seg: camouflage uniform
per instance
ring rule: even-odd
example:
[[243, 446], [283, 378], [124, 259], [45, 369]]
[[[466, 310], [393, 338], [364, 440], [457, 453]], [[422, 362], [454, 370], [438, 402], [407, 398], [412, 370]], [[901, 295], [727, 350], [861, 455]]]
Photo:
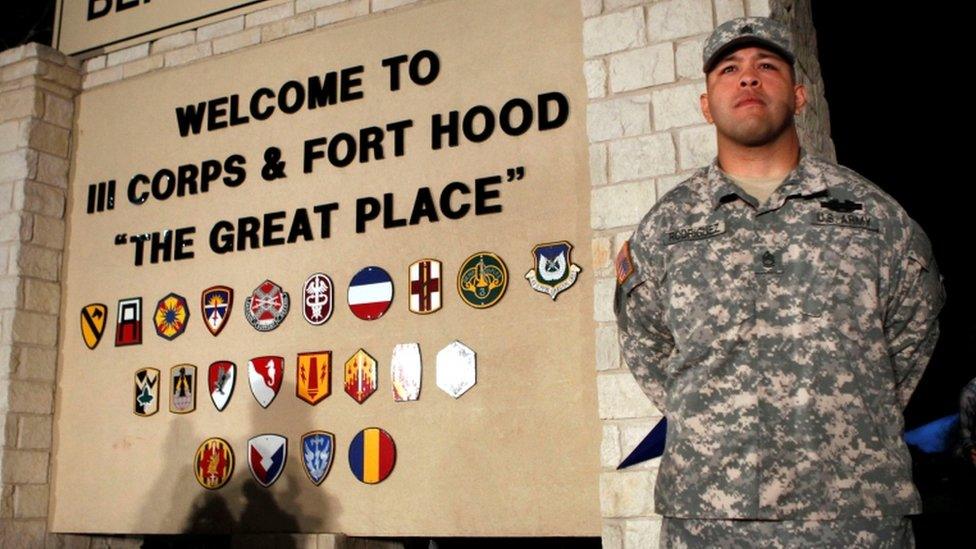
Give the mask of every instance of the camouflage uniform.
[[[676, 519], [746, 519], [754, 521], [837, 521], [871, 517], [893, 519], [904, 530], [904, 515], [921, 512], [920, 498], [912, 482], [910, 454], [902, 439], [903, 411], [930, 358], [939, 334], [937, 318], [946, 296], [928, 238], [892, 197], [853, 171], [801, 150], [798, 164], [762, 206], [730, 180], [714, 161], [661, 198], [645, 217], [618, 256], [617, 316], [620, 344], [626, 362], [650, 401], [668, 417], [667, 444], [657, 476], [655, 512]], [[678, 522], [666, 523], [665, 530], [679, 528]]]
[[965, 386], [961, 392], [960, 401], [960, 430], [961, 438], [960, 445], [961, 455], [967, 462], [976, 466], [976, 463], [971, 456], [971, 452], [976, 448], [976, 377]]

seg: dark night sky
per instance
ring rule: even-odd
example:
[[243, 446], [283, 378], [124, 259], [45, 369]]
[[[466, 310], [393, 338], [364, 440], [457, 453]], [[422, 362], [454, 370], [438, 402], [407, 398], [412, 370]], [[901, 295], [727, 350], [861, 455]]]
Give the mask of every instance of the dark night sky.
[[[820, 58], [830, 112], [832, 133], [839, 162], [861, 173], [895, 197], [930, 236], [940, 269], [944, 274], [948, 300], [942, 316], [942, 335], [934, 358], [906, 414], [909, 427], [958, 411], [958, 391], [965, 382], [976, 375], [976, 365], [967, 352], [976, 342], [976, 320], [966, 312], [972, 310], [976, 295], [968, 281], [976, 279], [966, 251], [972, 245], [955, 246], [976, 231], [966, 226], [974, 193], [966, 179], [963, 145], [966, 124], [960, 113], [968, 112], [963, 80], [967, 66], [961, 53], [972, 50], [962, 41], [971, 31], [962, 27], [966, 18], [945, 16], [940, 10], [901, 9], [887, 3], [812, 1]], [[31, 40], [49, 43], [54, 12], [54, 0], [6, 5], [0, 28], [0, 51]], [[868, 3], [880, 8], [873, 12], [864, 8]]]

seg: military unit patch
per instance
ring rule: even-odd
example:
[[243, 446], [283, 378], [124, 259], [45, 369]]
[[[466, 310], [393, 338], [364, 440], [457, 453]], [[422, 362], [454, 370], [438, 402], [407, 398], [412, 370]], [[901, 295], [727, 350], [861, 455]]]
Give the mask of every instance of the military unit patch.
[[394, 346], [391, 362], [391, 379], [394, 401], [399, 402], [418, 400], [421, 386], [421, 358], [419, 345], [415, 343], [407, 343]]
[[370, 266], [361, 270], [351, 279], [348, 290], [347, 299], [350, 309], [356, 317], [365, 320], [374, 320], [381, 317], [389, 308], [393, 298], [393, 284], [390, 275], [380, 267]]
[[140, 345], [142, 342], [141, 305], [142, 301], [141, 297], [137, 297], [118, 300], [118, 309], [115, 346]]
[[184, 333], [189, 317], [189, 312], [186, 300], [184, 297], [174, 293], [169, 293], [157, 302], [156, 308], [153, 319], [157, 335], [168, 340], [172, 340]]
[[100, 341], [105, 329], [107, 318], [107, 305], [96, 303], [87, 305], [81, 309], [80, 319], [82, 336], [85, 343], [88, 348], [94, 350]]
[[308, 478], [316, 485], [320, 485], [328, 474], [333, 460], [334, 450], [334, 434], [323, 431], [312, 431], [302, 436], [302, 461]]
[[429, 314], [435, 312], [441, 308], [441, 290], [442, 286], [441, 271], [442, 263], [435, 259], [422, 259], [411, 264], [409, 268], [409, 311], [419, 314]]
[[306, 321], [313, 325], [321, 325], [328, 321], [333, 312], [334, 291], [331, 278], [322, 273], [315, 273], [308, 278], [303, 287], [303, 315]]
[[208, 371], [208, 387], [211, 399], [214, 405], [218, 411], [223, 411], [231, 399], [235, 386], [237, 366], [232, 362], [226, 361], [218, 361], [211, 364]]
[[248, 442], [248, 462], [251, 473], [257, 482], [265, 487], [269, 487], [281, 476], [287, 457], [287, 440], [284, 436], [273, 434], [266, 434], [251, 438]]
[[359, 432], [354, 438], [350, 445], [348, 453], [350, 468], [355, 477], [362, 482], [368, 484], [376, 484], [386, 479], [392, 471], [396, 461], [396, 451], [393, 439], [385, 430], [378, 428], [368, 428]]
[[245, 301], [244, 313], [247, 320], [256, 330], [263, 332], [273, 330], [281, 324], [289, 312], [289, 295], [279, 286], [270, 280], [266, 280], [257, 287]]
[[540, 244], [533, 248], [532, 253], [537, 268], [528, 271], [525, 276], [532, 288], [539, 292], [547, 293], [554, 301], [558, 294], [574, 284], [581, 269], [578, 265], [572, 263], [571, 253], [572, 245], [565, 241]]
[[312, 405], [317, 404], [330, 395], [331, 365], [332, 355], [331, 351], [319, 351], [321, 352], [298, 353], [296, 387], [296, 394], [298, 398]]
[[264, 356], [251, 359], [248, 363], [248, 374], [251, 391], [256, 400], [263, 408], [267, 408], [279, 392], [282, 383], [284, 360], [281, 356]]
[[190, 413], [195, 410], [196, 392], [196, 367], [189, 364], [180, 364], [171, 368], [170, 375], [171, 381], [170, 412], [180, 414]]
[[497, 303], [503, 296], [507, 288], [508, 274], [504, 263], [499, 256], [489, 252], [479, 252], [468, 257], [463, 263], [458, 273], [457, 284], [459, 294], [464, 302], [473, 308], [487, 308]]
[[135, 377], [134, 413], [138, 416], [147, 417], [157, 413], [159, 406], [159, 393], [160, 371], [153, 368], [146, 368], [136, 371]]
[[194, 468], [197, 481], [205, 488], [212, 490], [217, 489], [225, 485], [232, 475], [234, 467], [234, 455], [231, 447], [224, 439], [214, 437], [206, 440], [200, 445], [195, 455]]
[[438, 352], [436, 360], [436, 383], [438, 387], [454, 398], [458, 398], [476, 384], [476, 357], [475, 352], [459, 341], [455, 340]]
[[618, 285], [624, 283], [634, 271], [633, 264], [631, 260], [629, 241], [625, 241], [618, 253], [615, 262], [615, 268]]
[[215, 337], [222, 331], [226, 324], [233, 305], [233, 290], [225, 286], [214, 286], [206, 289], [202, 292], [201, 301], [202, 315], [206, 326], [209, 332]]
[[357, 403], [361, 404], [374, 393], [377, 387], [377, 365], [376, 360], [361, 348], [345, 362], [344, 376], [344, 391], [353, 398]]

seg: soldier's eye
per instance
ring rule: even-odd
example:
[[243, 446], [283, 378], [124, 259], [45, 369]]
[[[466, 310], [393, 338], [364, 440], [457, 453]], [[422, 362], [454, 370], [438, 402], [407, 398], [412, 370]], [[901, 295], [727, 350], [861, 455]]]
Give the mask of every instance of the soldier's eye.
[[730, 72], [736, 68], [732, 65], [727, 65], [720, 70], [721, 73], [726, 73]]

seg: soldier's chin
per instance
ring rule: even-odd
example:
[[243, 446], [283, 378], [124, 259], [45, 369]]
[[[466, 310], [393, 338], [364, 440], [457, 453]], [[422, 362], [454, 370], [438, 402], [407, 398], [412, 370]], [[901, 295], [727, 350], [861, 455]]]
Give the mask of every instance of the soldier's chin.
[[776, 141], [782, 135], [786, 128], [777, 128], [756, 126], [751, 128], [745, 128], [741, 127], [727, 134], [728, 138], [738, 144], [747, 147], [760, 147], [768, 145]]

